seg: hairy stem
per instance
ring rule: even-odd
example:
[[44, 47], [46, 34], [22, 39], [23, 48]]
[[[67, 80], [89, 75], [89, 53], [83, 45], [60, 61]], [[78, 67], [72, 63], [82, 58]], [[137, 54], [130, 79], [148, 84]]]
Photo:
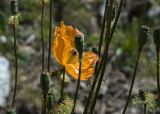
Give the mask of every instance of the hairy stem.
[[46, 114], [46, 110], [47, 112], [46, 107], [47, 95], [43, 95], [43, 109], [42, 114]]
[[53, 2], [54, 1], [50, 0], [50, 17], [49, 22], [50, 20], [49, 25], [49, 44], [48, 57], [48, 72], [50, 72], [50, 66], [51, 52], [51, 47], [52, 33], [52, 24], [53, 10]]
[[59, 101], [61, 102], [63, 98], [64, 93], [64, 89], [65, 79], [65, 67], [61, 70], [63, 70], [63, 78], [61, 84], [61, 91], [60, 100]]
[[[102, 44], [104, 34], [105, 28], [106, 19], [107, 11], [108, 4], [108, 0], [106, 0], [105, 9], [103, 20], [101, 33], [100, 36], [99, 46], [98, 51], [98, 55], [100, 56]], [[93, 83], [91, 87], [91, 89], [88, 96], [87, 103], [86, 102], [85, 108], [83, 114], [86, 114], [91, 100], [92, 96], [92, 94], [94, 90], [98, 77], [98, 75], [94, 77]], [[96, 72], [98, 65], [98, 61], [96, 64], [95, 70]]]
[[74, 111], [76, 104], [78, 94], [80, 83], [81, 73], [82, 59], [81, 57], [79, 60], [79, 71], [78, 80], [77, 84], [76, 91], [74, 98], [74, 103], [73, 108], [71, 114], [74, 114]]
[[157, 61], [156, 65], [157, 75], [157, 85], [158, 95], [160, 98], [160, 88], [159, 75], [159, 49], [156, 49]]
[[16, 24], [15, 23], [16, 19], [14, 17], [13, 33], [14, 31], [14, 49], [15, 63], [15, 84], [13, 97], [12, 104], [12, 108], [14, 108], [15, 102], [15, 100], [17, 88], [18, 74], [18, 63], [17, 50], [17, 42], [16, 29]]
[[41, 11], [41, 36], [42, 50], [42, 71], [44, 71], [44, 33], [43, 28], [44, 30], [43, 26], [44, 27], [43, 23], [44, 21], [44, 2], [42, 2]]
[[138, 51], [138, 53], [135, 65], [132, 79], [131, 85], [129, 91], [129, 92], [125, 106], [123, 110], [122, 114], [125, 114], [130, 100], [132, 91], [133, 89], [133, 87], [136, 75], [138, 64], [141, 52], [141, 51], [142, 50]]
[[147, 114], [147, 105], [148, 104], [144, 103], [144, 114]]

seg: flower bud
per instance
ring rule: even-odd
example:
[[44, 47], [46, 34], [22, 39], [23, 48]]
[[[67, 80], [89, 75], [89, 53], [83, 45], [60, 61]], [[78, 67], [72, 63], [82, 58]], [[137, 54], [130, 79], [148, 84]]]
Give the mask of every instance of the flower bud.
[[156, 46], [156, 50], [157, 48], [159, 51], [160, 47], [160, 27], [156, 27], [158, 28], [155, 28], [153, 34], [154, 42]]
[[18, 12], [18, 4], [17, 0], [11, 0], [10, 7], [11, 13], [12, 15], [16, 15]]
[[79, 57], [82, 58], [82, 56], [84, 48], [84, 40], [82, 36], [81, 35], [77, 35], [75, 38], [75, 46], [79, 54]]
[[8, 109], [6, 112], [6, 114], [16, 114], [15, 110], [13, 109]]
[[138, 50], [141, 51], [146, 42], [148, 37], [149, 37], [149, 34], [150, 28], [146, 26], [141, 26], [139, 33], [138, 40], [138, 46], [139, 46]]
[[139, 96], [142, 101], [145, 101], [145, 91], [141, 89], [139, 89]]
[[42, 72], [40, 79], [40, 82], [43, 95], [47, 95], [50, 87], [50, 74], [47, 72]]

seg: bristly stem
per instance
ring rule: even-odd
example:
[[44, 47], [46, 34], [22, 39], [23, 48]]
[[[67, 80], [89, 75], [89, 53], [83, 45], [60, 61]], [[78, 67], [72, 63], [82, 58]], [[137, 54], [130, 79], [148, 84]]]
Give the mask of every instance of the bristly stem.
[[160, 85], [159, 78], [160, 80], [159, 75], [159, 49], [156, 49], [157, 61], [156, 65], [157, 75], [157, 85], [158, 95], [160, 98]]
[[[97, 73], [96, 76], [99, 75], [99, 78], [97, 83], [95, 84], [97, 85], [95, 89], [95, 94], [93, 98], [93, 100], [90, 106], [88, 113], [91, 114], [95, 111], [94, 110], [96, 103], [98, 95], [101, 85], [102, 82], [105, 69], [107, 63], [104, 62], [106, 61], [105, 58], [106, 60], [108, 56], [108, 52], [110, 41], [109, 42], [110, 36], [110, 29], [111, 31], [110, 27], [111, 29], [112, 14], [113, 6], [112, 8], [113, 4], [113, 0], [110, 0], [108, 9], [107, 22], [106, 26], [106, 30], [105, 35], [106, 33], [105, 40], [105, 49], [103, 53], [102, 60], [101, 58], [101, 63], [104, 63], [100, 65], [102, 66], [98, 68], [100, 69], [100, 71], [99, 73], [95, 72]], [[99, 74], [100, 73], [100, 76]]]
[[[91, 114], [93, 113], [96, 102], [98, 95], [99, 91], [102, 81], [103, 78], [106, 65], [105, 65], [107, 61], [106, 58], [108, 57], [108, 53], [109, 45], [112, 39], [113, 35], [114, 32], [118, 22], [120, 14], [122, 8], [123, 0], [121, 0], [120, 3], [119, 10], [118, 8], [118, 13], [116, 17], [115, 21], [111, 30], [111, 34], [112, 35], [108, 34], [107, 33], [106, 40], [110, 39], [109, 40], [105, 46], [104, 52], [102, 56], [101, 60], [99, 64], [100, 64], [100, 66], [98, 66], [98, 68], [96, 72], [96, 75], [100, 75], [99, 74], [101, 70], [100, 80], [99, 78], [98, 85], [96, 91], [96, 93], [94, 94], [96, 94], [93, 99], [93, 101], [91, 105], [90, 111], [92, 112], [90, 113], [89, 111], [89, 114]], [[104, 65], [101, 65], [102, 64], [104, 63]], [[102, 71], [101, 69], [102, 67]]]
[[53, 11], [52, 12], [53, 8], [53, 2], [54, 1], [50, 0], [50, 17], [49, 21], [50, 19], [49, 25], [50, 23], [49, 28], [49, 44], [48, 57], [48, 72], [50, 72], [50, 66], [51, 52], [51, 47], [52, 33], [52, 23]]
[[[105, 9], [103, 20], [101, 32], [100, 37], [99, 45], [98, 52], [99, 57], [100, 56], [102, 44], [103, 39], [104, 35], [105, 27], [106, 19], [108, 4], [108, 0], [106, 0]], [[98, 75], [94, 77], [93, 83], [91, 87], [91, 89], [88, 96], [87, 102], [85, 106], [85, 108], [83, 114], [86, 114], [91, 100], [92, 96], [92, 94], [94, 90], [98, 77]], [[96, 64], [95, 70], [96, 72], [98, 65], [98, 61]]]
[[63, 72], [62, 76], [63, 74], [61, 85], [61, 91], [60, 100], [59, 101], [61, 102], [63, 98], [64, 94], [64, 90], [65, 78], [65, 66], [62, 70], [62, 74]]
[[82, 61], [82, 57], [80, 57], [79, 60], [79, 69], [78, 80], [77, 84], [76, 91], [74, 98], [74, 103], [73, 108], [71, 114], [74, 114], [74, 112], [76, 104], [78, 94], [80, 83], [81, 75], [81, 71]]
[[14, 91], [12, 104], [12, 108], [14, 108], [15, 102], [15, 100], [17, 88], [18, 74], [18, 63], [17, 50], [17, 42], [16, 29], [16, 21], [15, 23], [16, 19], [14, 17], [13, 33], [14, 31], [14, 48], [15, 62], [15, 84]]
[[133, 88], [133, 86], [134, 84], [137, 71], [137, 69], [138, 65], [141, 52], [141, 51], [142, 50], [138, 51], [138, 53], [135, 65], [132, 79], [131, 85], [129, 91], [129, 92], [125, 106], [123, 110], [122, 114], [125, 114], [129, 103], [130, 101], [131, 95]]
[[43, 26], [44, 20], [44, 2], [40, 3], [42, 4], [41, 7], [41, 36], [42, 50], [42, 71], [44, 71], [44, 29], [43, 31], [44, 27], [44, 24]]

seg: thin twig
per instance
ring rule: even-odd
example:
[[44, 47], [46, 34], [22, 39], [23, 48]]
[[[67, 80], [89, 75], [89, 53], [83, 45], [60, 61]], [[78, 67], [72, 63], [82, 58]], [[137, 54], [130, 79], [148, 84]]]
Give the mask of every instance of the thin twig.
[[51, 47], [52, 33], [52, 23], [53, 11], [52, 12], [53, 8], [53, 2], [54, 1], [50, 0], [50, 20], [49, 25], [50, 23], [49, 28], [49, 44], [48, 57], [48, 72], [50, 72], [50, 66], [51, 52]]

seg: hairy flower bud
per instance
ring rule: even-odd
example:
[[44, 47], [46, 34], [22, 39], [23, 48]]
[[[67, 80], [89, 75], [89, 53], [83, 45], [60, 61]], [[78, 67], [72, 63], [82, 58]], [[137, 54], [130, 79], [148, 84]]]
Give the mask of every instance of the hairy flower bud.
[[81, 35], [77, 35], [75, 38], [75, 46], [79, 54], [79, 57], [82, 58], [82, 56], [84, 48], [84, 40]]
[[139, 47], [138, 49], [140, 52], [147, 41], [147, 39], [149, 36], [149, 34], [150, 28], [146, 26], [141, 26], [139, 33], [138, 40], [138, 45]]
[[139, 96], [142, 101], [145, 101], [145, 91], [141, 89], [139, 89]]
[[18, 12], [18, 4], [17, 0], [11, 0], [10, 7], [11, 13], [12, 15], [16, 15]]
[[154, 30], [153, 34], [154, 42], [156, 46], [156, 50], [157, 48], [159, 51], [160, 47], [160, 27], [156, 27]]

